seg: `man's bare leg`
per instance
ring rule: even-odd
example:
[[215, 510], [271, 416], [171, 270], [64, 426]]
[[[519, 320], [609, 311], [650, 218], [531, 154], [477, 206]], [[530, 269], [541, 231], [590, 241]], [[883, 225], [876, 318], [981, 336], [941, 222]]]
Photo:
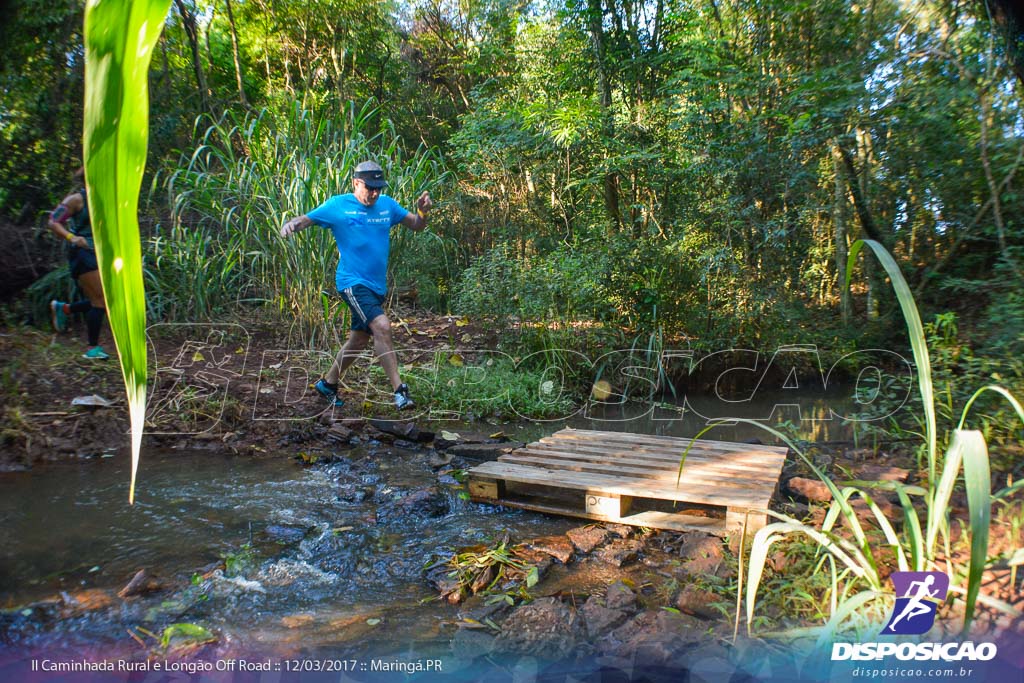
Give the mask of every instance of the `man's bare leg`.
[[366, 332], [358, 330], [352, 330], [347, 340], [340, 350], [325, 377], [325, 381], [332, 385], [337, 385], [341, 377], [368, 344], [372, 336]]
[[379, 315], [370, 322], [370, 327], [373, 333], [374, 350], [394, 390], [397, 390], [402, 383], [399, 375], [397, 357], [393, 347], [390, 322], [386, 315]]

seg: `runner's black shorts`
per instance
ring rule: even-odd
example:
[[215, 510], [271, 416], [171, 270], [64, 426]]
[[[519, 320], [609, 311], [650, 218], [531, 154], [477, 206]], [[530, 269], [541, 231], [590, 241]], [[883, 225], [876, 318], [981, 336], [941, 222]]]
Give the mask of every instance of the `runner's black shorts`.
[[384, 315], [383, 304], [385, 298], [364, 285], [354, 285], [339, 292], [352, 312], [352, 318], [351, 329], [372, 334], [369, 323], [379, 316]]
[[89, 249], [77, 247], [71, 247], [68, 257], [70, 272], [71, 276], [76, 279], [82, 275], [92, 271], [98, 270], [98, 264], [95, 251]]

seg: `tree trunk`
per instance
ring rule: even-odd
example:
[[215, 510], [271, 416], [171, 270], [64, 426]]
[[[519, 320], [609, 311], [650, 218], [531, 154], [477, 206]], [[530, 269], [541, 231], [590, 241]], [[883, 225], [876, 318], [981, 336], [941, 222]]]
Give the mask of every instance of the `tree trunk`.
[[204, 111], [212, 113], [208, 88], [202, 65], [200, 50], [199, 46], [198, 29], [195, 15], [183, 0], [173, 0], [182, 18], [182, 23], [190, 45], [194, 75]]
[[[615, 131], [612, 109], [612, 92], [610, 80], [606, 67], [603, 22], [603, 11], [600, 0], [588, 0], [588, 17], [591, 36], [591, 44], [597, 68], [598, 81], [603, 120], [603, 142], [608, 145], [614, 138]], [[609, 219], [609, 234], [615, 234], [620, 230], [622, 222], [618, 199], [618, 176], [612, 169], [606, 169], [603, 180], [604, 200]]]
[[249, 105], [244, 88], [242, 72], [239, 53], [237, 31], [233, 13], [231, 0], [225, 0], [226, 6], [226, 10], [229, 23], [232, 43], [233, 58], [240, 103], [244, 108], [248, 109]]
[[851, 311], [849, 288], [846, 284], [848, 251], [847, 238], [847, 192], [843, 178], [844, 174], [842, 156], [838, 145], [833, 145], [834, 180], [835, 184], [833, 214], [835, 263], [837, 272], [842, 320], [844, 324], [849, 324]]

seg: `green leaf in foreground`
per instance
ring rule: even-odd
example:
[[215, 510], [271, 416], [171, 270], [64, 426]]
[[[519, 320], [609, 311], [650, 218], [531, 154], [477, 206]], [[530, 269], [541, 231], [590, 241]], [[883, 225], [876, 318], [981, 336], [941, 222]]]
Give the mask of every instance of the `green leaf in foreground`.
[[84, 118], [84, 155], [89, 208], [110, 326], [118, 352], [124, 378], [130, 414], [132, 437], [132, 460], [129, 502], [134, 502], [134, 491], [145, 412], [147, 372], [145, 299], [137, 208], [148, 143], [148, 70], [152, 52], [161, 31], [171, 0], [88, 0], [85, 17], [86, 79]]

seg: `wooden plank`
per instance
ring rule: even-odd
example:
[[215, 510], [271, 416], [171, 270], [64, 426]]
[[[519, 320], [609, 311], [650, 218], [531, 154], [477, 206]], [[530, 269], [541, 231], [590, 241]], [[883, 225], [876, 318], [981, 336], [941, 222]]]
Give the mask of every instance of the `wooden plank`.
[[747, 535], [748, 539], [767, 524], [768, 520], [768, 516], [762, 512], [749, 511], [745, 508], [738, 508], [728, 507], [726, 514], [726, 529], [731, 532], [742, 532], [745, 520], [747, 527]]
[[[566, 428], [550, 435], [555, 438], [582, 438], [608, 442], [620, 442], [656, 444], [672, 444], [680, 441], [688, 443], [693, 439], [686, 437], [679, 437], [662, 435], [638, 434], [629, 432], [593, 430]], [[695, 448], [711, 448], [722, 451], [741, 450], [757, 450], [767, 452], [777, 452], [784, 453], [788, 452], [788, 447], [759, 444], [751, 444], [702, 438], [695, 440]]]
[[620, 523], [651, 528], [685, 531], [694, 530], [720, 535], [726, 532], [726, 525], [723, 519], [711, 517], [703, 517], [678, 513], [671, 513], [652, 511], [648, 511], [622, 517]]
[[[555, 439], [545, 437], [529, 445], [533, 447], [541, 447], [559, 450], [574, 450], [597, 453], [621, 453], [628, 452], [653, 457], [678, 460], [685, 451], [688, 442], [682, 439], [681, 443], [670, 447], [665, 445], [615, 443], [589, 440]], [[784, 463], [787, 455], [781, 453], [765, 453], [761, 451], [745, 450], [726, 451], [714, 449], [702, 449], [694, 447], [687, 454], [688, 459], [717, 462], [723, 461], [750, 466], [765, 464]]]
[[[560, 457], [556, 454], [551, 455], [537, 456], [527, 449], [522, 449], [499, 458], [499, 462], [527, 465], [533, 465], [553, 469], [604, 474], [626, 478], [652, 479], [675, 484], [678, 476], [678, 468], [657, 468], [624, 465], [615, 463], [602, 463], [568, 457]], [[776, 484], [777, 477], [767, 477], [756, 479], [735, 476], [735, 473], [712, 472], [698, 469], [684, 467], [679, 483], [691, 483], [702, 481], [712, 486], [723, 483], [729, 488], [743, 487], [758, 490], [765, 489], [772, 492]]]
[[[684, 449], [690, 442], [691, 438], [654, 435], [634, 434], [636, 433], [589, 430], [582, 430], [567, 428], [552, 434], [550, 438], [591, 440], [601, 442], [605, 442], [653, 445], [664, 445], [673, 449], [682, 441]], [[788, 447], [782, 446], [772, 446], [760, 444], [742, 444], [733, 442], [704, 439], [694, 440], [694, 445], [691, 451], [712, 449], [718, 451], [746, 451], [785, 455], [788, 451]]]
[[[585, 450], [575, 449], [568, 451], [534, 445], [530, 445], [499, 457], [499, 460], [505, 460], [510, 456], [541, 457], [559, 460], [569, 460], [626, 467], [636, 466], [659, 471], [678, 472], [679, 458], [650, 457], [625, 453], [595, 453]], [[684, 465], [684, 471], [716, 472], [724, 476], [731, 476], [752, 480], [758, 480], [773, 484], [777, 480], [783, 464], [763, 465], [737, 465], [726, 462], [703, 461], [688, 457]]]
[[476, 502], [481, 502], [563, 516], [568, 516], [597, 521], [611, 521], [645, 527], [678, 531], [696, 530], [723, 536], [726, 532], [725, 520], [677, 513], [646, 512], [630, 515], [613, 520], [606, 516], [540, 502], [517, 499], [512, 500], [504, 499], [498, 501], [472, 498]]
[[622, 495], [717, 505], [739, 505], [766, 506], [770, 496], [739, 490], [726, 495], [715, 491], [709, 491], [706, 486], [682, 486], [676, 487], [674, 483], [660, 486], [649, 482], [635, 482], [623, 481], [621, 477], [616, 477], [584, 473], [570, 473], [497, 461], [491, 461], [478, 466], [469, 473], [497, 479], [583, 490], [595, 489]]
[[629, 496], [608, 495], [603, 492], [589, 491], [584, 494], [584, 504], [586, 512], [593, 514], [597, 514], [604, 515], [612, 519], [618, 519], [629, 510], [632, 500]]
[[482, 478], [478, 476], [470, 479], [468, 483], [469, 491], [471, 496], [483, 499], [497, 499], [504, 495], [504, 482], [490, 479]]

